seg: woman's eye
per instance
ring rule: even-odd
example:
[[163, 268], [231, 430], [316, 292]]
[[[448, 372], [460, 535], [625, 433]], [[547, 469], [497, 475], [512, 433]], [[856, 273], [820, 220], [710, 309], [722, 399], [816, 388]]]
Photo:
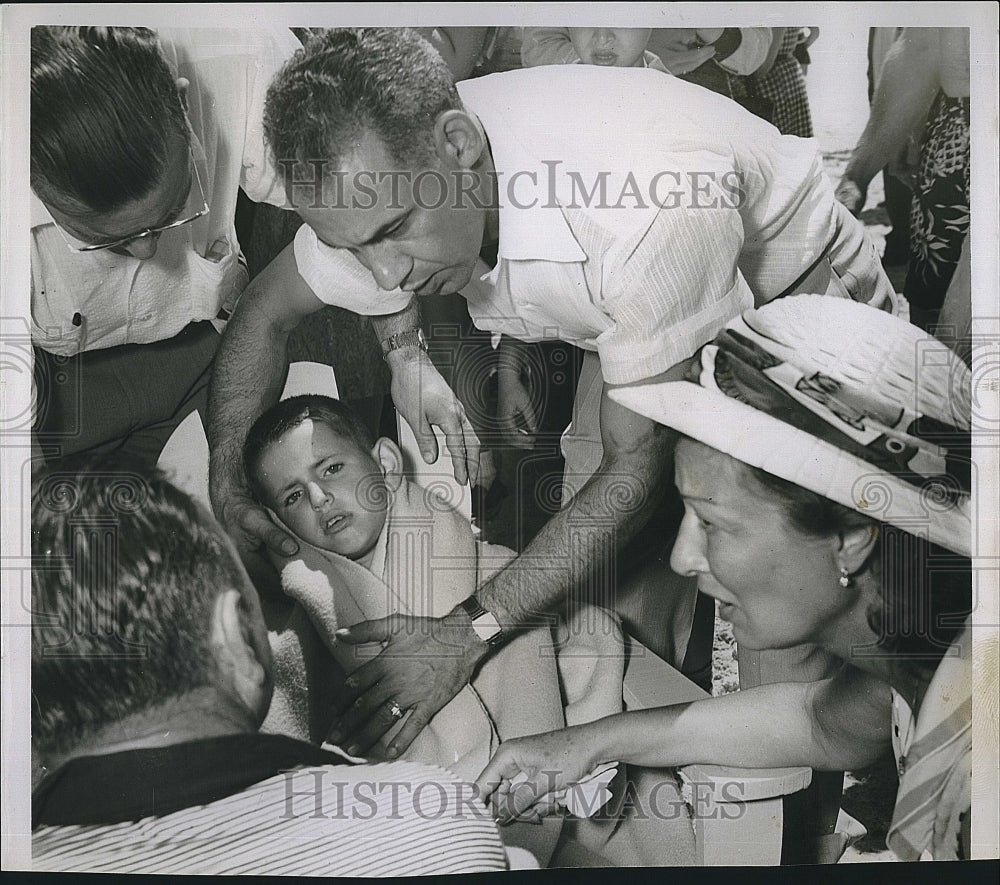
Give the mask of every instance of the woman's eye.
[[301, 496], [301, 491], [297, 490], [287, 496], [284, 502], [284, 507], [289, 507], [298, 501]]
[[324, 477], [338, 473], [342, 469], [343, 465], [340, 463], [334, 463], [329, 465], [324, 469], [323, 473]]

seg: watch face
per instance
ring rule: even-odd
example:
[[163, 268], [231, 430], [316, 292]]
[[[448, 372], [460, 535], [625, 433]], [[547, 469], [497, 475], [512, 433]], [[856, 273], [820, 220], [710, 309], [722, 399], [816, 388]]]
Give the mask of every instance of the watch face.
[[501, 628], [495, 616], [491, 613], [487, 611], [477, 617], [473, 621], [473, 628], [477, 635], [486, 642], [501, 633]]

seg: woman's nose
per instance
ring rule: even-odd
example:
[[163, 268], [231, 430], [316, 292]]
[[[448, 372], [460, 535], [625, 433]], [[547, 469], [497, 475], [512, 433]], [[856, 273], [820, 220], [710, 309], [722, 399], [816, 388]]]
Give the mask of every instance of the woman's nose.
[[307, 484], [307, 489], [311, 506], [316, 510], [327, 504], [331, 497], [325, 489], [316, 482], [311, 482]]
[[670, 567], [677, 573], [684, 576], [692, 576], [709, 571], [706, 556], [706, 542], [705, 533], [695, 513], [688, 511], [684, 515], [670, 557]]
[[614, 34], [612, 29], [603, 28], [595, 30], [594, 40], [595, 44], [600, 47], [610, 46], [614, 41]]

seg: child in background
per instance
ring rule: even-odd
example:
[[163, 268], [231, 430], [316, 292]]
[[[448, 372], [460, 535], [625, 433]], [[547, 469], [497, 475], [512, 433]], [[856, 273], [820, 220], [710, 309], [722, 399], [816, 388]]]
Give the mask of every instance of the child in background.
[[564, 64], [579, 63], [621, 67], [647, 67], [667, 73], [667, 69], [659, 57], [646, 49], [653, 29], [633, 28], [525, 28], [522, 46], [522, 61], [525, 67], [552, 64]]
[[569, 36], [572, 46], [582, 63], [604, 66], [625, 67], [647, 67], [666, 72], [666, 69], [659, 57], [646, 49], [653, 29], [631, 28], [568, 28]]

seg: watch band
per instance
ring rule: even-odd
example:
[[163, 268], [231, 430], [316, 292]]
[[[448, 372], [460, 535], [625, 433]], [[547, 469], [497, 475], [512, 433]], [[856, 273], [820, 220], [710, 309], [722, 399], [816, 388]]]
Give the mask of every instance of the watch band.
[[482, 606], [478, 599], [473, 595], [461, 601], [459, 605], [470, 617], [474, 632], [491, 648], [495, 647], [503, 641], [504, 636], [502, 628], [494, 615]]
[[417, 328], [396, 333], [388, 337], [382, 341], [383, 360], [392, 352], [401, 348], [411, 346], [416, 346], [421, 348], [426, 353], [428, 349], [426, 340], [421, 329]]

